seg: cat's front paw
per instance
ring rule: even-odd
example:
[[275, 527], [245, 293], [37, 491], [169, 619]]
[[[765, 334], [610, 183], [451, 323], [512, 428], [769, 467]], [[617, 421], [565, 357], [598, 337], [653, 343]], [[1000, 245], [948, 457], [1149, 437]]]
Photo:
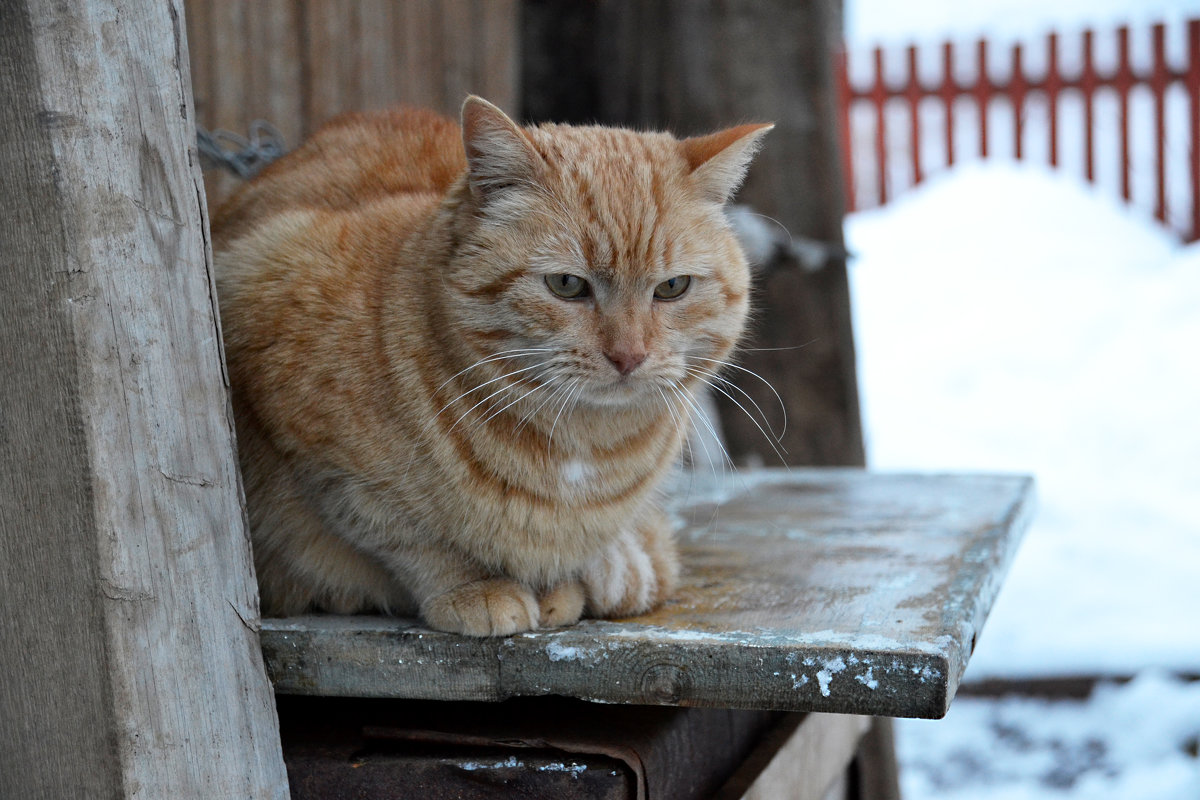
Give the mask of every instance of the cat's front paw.
[[540, 628], [556, 628], [573, 624], [581, 618], [585, 604], [585, 592], [583, 587], [578, 581], [570, 580], [562, 583], [544, 593], [539, 597], [540, 613]]
[[508, 579], [496, 578], [465, 583], [431, 598], [422, 604], [421, 614], [427, 623], [435, 629], [473, 636], [501, 636], [536, 629], [541, 615], [537, 598], [521, 584]]
[[640, 614], [657, 606], [673, 591], [677, 583], [679, 570], [677, 554], [669, 530], [664, 527], [654, 526], [649, 530], [639, 534], [624, 532], [586, 566], [580, 578], [587, 595], [587, 611], [590, 616], [603, 617], [616, 617]]

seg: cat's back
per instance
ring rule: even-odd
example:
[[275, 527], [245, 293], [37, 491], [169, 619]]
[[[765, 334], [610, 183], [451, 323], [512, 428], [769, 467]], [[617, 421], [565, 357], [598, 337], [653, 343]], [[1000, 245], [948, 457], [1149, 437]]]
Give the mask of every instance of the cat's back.
[[270, 165], [220, 206], [211, 219], [214, 242], [218, 247], [233, 240], [271, 216], [294, 209], [321, 213], [352, 212], [379, 201], [410, 198], [416, 201], [439, 198], [466, 167], [458, 123], [426, 109], [400, 108], [384, 111], [348, 113], [330, 120], [300, 147]]

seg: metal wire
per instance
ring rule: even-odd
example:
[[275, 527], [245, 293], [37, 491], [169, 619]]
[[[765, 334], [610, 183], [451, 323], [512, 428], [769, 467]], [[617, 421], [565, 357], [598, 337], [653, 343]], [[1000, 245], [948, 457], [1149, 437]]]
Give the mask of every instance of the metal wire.
[[217, 130], [210, 132], [197, 124], [197, 143], [204, 167], [224, 169], [245, 180], [253, 177], [266, 165], [282, 156], [287, 151], [283, 136], [273, 125], [263, 120], [255, 120], [249, 124], [248, 138], [226, 130]]

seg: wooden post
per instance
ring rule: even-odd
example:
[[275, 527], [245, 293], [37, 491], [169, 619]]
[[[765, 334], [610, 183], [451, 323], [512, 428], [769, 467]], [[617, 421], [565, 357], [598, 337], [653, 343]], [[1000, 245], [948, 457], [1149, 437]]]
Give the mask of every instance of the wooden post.
[[[841, 245], [844, 198], [838, 147], [834, 50], [840, 39], [840, 4], [835, 0], [730, 0], [721, 3], [666, 0], [639, 2], [557, 3], [550, 0], [527, 0], [523, 6], [523, 90], [525, 115], [533, 120], [596, 121], [694, 134], [746, 121], [772, 121], [776, 123], [738, 198], [783, 224], [792, 234]], [[863, 461], [848, 292], [844, 262], [810, 272], [798, 267], [773, 270], [764, 276], [756, 293], [757, 321], [740, 363], [770, 379], [787, 403], [788, 430], [783, 439], [789, 464], [854, 465]], [[722, 416], [731, 453], [736, 460], [779, 465], [779, 459], [752, 420], [723, 399]], [[741, 373], [729, 375], [766, 411], [777, 414], [773, 422], [777, 431], [782, 425], [774, 396], [762, 383]]]
[[284, 798], [288, 795], [271, 690], [259, 650], [257, 606], [214, 306], [205, 200], [196, 160], [194, 119], [181, 0], [92, 0], [69, 3], [8, 0], [0, 11], [0, 262], [4, 307], [0, 323], [0, 583], [5, 595], [0, 635], [0, 796], [16, 798]]

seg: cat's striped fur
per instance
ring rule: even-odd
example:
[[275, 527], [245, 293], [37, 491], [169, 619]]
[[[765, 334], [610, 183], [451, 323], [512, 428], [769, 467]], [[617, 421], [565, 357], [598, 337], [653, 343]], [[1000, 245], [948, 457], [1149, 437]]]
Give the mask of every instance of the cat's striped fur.
[[[680, 451], [700, 373], [726, 357], [743, 330], [749, 270], [721, 212], [767, 126], [745, 126], [694, 140], [596, 127], [518, 127], [490, 103], [471, 97], [464, 106], [462, 127], [429, 112], [411, 110], [342, 116], [242, 189], [214, 215], [213, 232], [221, 314], [264, 614], [292, 614], [306, 610], [418, 612], [435, 628], [489, 636], [573, 622], [584, 612], [606, 617], [641, 612], [660, 602], [677, 581], [678, 560], [657, 490]], [[557, 295], [550, 284], [578, 288], [588, 289], [575, 299]]]

